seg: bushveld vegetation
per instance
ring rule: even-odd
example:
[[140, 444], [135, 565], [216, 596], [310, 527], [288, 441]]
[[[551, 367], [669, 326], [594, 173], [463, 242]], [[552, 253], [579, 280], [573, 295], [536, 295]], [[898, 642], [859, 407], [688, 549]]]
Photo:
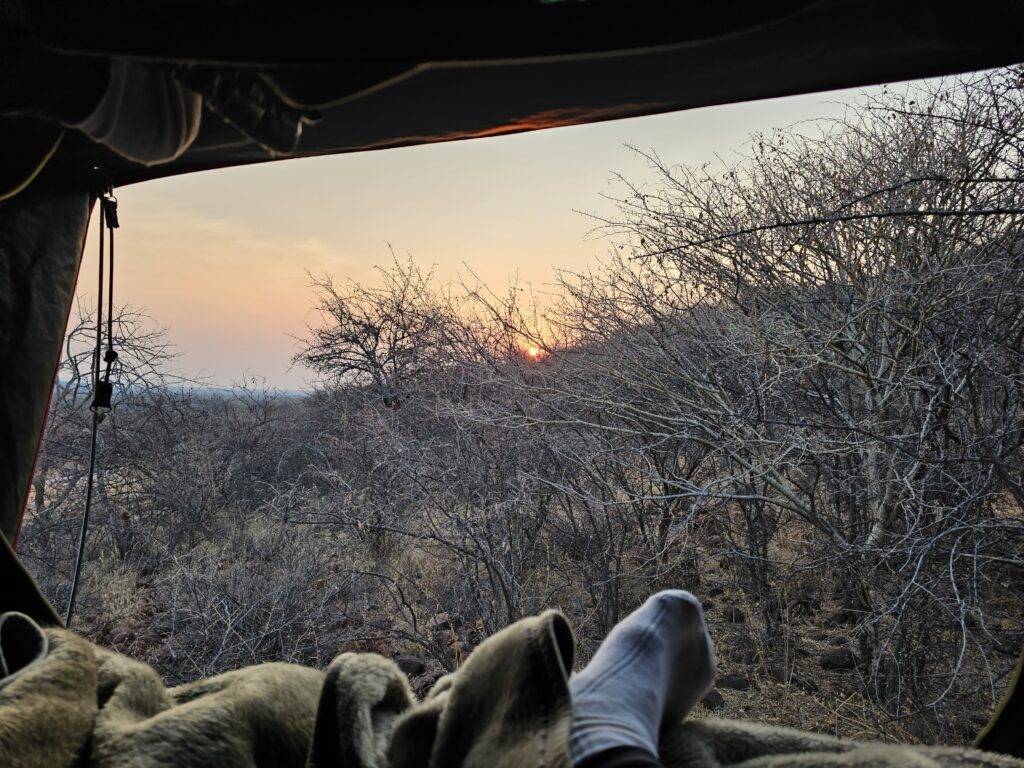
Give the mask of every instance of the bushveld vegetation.
[[[247, 385], [219, 396], [190, 389], [170, 375], [172, 351], [141, 315], [121, 313], [120, 403], [101, 428], [98, 487], [78, 629], [151, 663], [174, 682], [270, 659], [322, 665], [345, 647], [397, 654], [420, 688], [457, 663], [485, 636], [526, 615], [559, 606], [577, 629], [584, 659], [613, 624], [656, 588], [686, 587], [705, 600], [719, 649], [728, 713], [854, 734], [954, 742], [968, 741], [998, 697], [1024, 638], [1024, 209], [1022, 72], [1013, 68], [887, 93], [853, 104], [845, 119], [756, 136], [738, 161], [695, 168], [673, 166], [649, 153], [654, 179], [638, 186], [622, 178], [615, 215], [594, 221], [609, 241], [608, 258], [587, 274], [564, 274], [552, 296], [537, 304], [518, 286], [501, 295], [475, 285], [443, 285], [411, 262], [397, 261], [371, 286], [316, 280], [321, 319], [296, 353], [296, 362], [321, 374], [322, 387], [298, 398]], [[83, 494], [89, 423], [87, 318], [72, 328], [20, 545], [21, 553], [58, 609], [66, 600]]]

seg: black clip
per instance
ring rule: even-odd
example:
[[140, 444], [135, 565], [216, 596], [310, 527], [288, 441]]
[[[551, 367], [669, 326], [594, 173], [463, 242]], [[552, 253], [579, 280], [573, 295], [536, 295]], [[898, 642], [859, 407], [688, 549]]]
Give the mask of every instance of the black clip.
[[96, 384], [94, 391], [94, 397], [90, 405], [90, 409], [95, 412], [104, 411], [109, 411], [112, 407], [112, 401], [113, 385], [109, 381], [99, 380]]
[[103, 210], [107, 227], [111, 229], [115, 228], [119, 228], [119, 224], [117, 212], [117, 199], [111, 195], [107, 194], [101, 198], [101, 203]]

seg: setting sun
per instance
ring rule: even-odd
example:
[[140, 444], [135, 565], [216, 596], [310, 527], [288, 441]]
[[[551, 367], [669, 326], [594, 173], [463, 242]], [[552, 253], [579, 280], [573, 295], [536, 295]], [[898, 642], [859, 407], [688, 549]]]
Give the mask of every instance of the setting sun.
[[524, 356], [531, 361], [539, 361], [543, 356], [543, 351], [537, 345], [530, 345], [524, 348]]

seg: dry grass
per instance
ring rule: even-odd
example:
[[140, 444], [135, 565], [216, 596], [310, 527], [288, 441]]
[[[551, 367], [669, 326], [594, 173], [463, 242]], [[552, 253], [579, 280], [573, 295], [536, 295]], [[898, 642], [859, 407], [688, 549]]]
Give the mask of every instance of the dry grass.
[[918, 743], [919, 739], [902, 726], [884, 721], [871, 703], [858, 694], [832, 692], [808, 693], [794, 685], [780, 684], [768, 678], [761, 677], [754, 680], [750, 688], [744, 691], [721, 690], [725, 704], [713, 712], [699, 705], [693, 716], [698, 718], [709, 716], [753, 721], [766, 724], [809, 730], [849, 739], [908, 743]]

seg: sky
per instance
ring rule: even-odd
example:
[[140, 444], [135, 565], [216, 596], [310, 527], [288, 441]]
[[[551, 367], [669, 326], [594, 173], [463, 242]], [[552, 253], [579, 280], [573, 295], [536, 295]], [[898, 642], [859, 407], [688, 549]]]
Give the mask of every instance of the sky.
[[[501, 137], [224, 169], [146, 182], [117, 190], [121, 226], [117, 234], [117, 303], [145, 309], [156, 324], [166, 327], [178, 354], [177, 369], [216, 387], [254, 378], [279, 389], [302, 390], [313, 381], [312, 373], [290, 363], [308, 323], [316, 323], [309, 275], [374, 282], [374, 267], [408, 256], [446, 281], [471, 272], [497, 291], [515, 278], [543, 293], [559, 269], [582, 270], [606, 252], [607, 244], [593, 234], [593, 222], [579, 211], [608, 212], [612, 205], [601, 196], [619, 191], [613, 172], [641, 182], [652, 178], [648, 167], [626, 145], [655, 150], [668, 163], [694, 165], [743, 153], [751, 133], [841, 115], [844, 105], [866, 91], [861, 89], [768, 100]], [[81, 272], [79, 299], [88, 307], [95, 301], [96, 248], [94, 219]]]

